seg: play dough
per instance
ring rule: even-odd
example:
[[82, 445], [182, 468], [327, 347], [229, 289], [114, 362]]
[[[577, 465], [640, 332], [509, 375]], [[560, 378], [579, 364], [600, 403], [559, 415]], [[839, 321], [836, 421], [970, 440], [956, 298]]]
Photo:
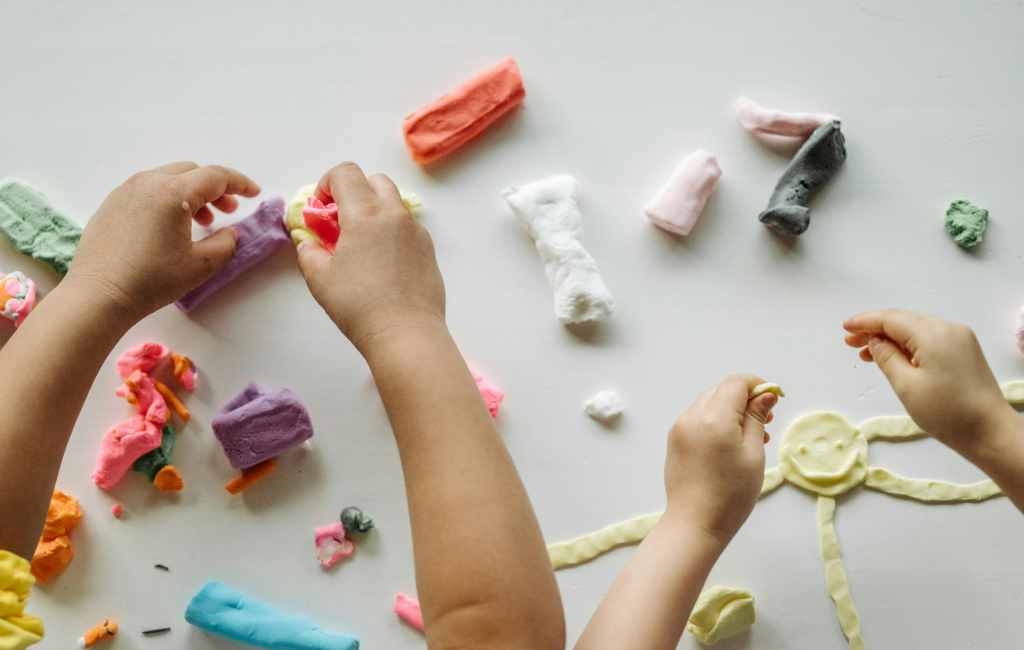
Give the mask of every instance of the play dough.
[[654, 224], [663, 229], [679, 235], [688, 235], [696, 223], [721, 174], [721, 170], [715, 156], [703, 149], [698, 149], [683, 160], [675, 170], [669, 179], [654, 196], [645, 208], [644, 213]]
[[276, 468], [277, 462], [271, 458], [251, 467], [244, 469], [241, 476], [235, 478], [226, 485], [226, 489], [230, 494], [235, 495], [245, 490], [266, 477], [272, 470]]
[[753, 388], [749, 394], [748, 401], [753, 399], [765, 393], [770, 392], [779, 397], [784, 397], [785, 393], [779, 384], [767, 382], [758, 385]]
[[149, 482], [153, 483], [159, 471], [171, 463], [171, 458], [176, 440], [176, 430], [174, 426], [165, 424], [162, 428], [161, 444], [156, 448], [140, 456], [134, 463], [132, 467], [135, 472], [145, 477]]
[[560, 175], [518, 187], [509, 187], [502, 192], [518, 221], [534, 241], [543, 262], [554, 297], [556, 317], [563, 323], [578, 323], [605, 319], [614, 310], [614, 301], [598, 271], [596, 262], [581, 243], [582, 223], [579, 209], [573, 197], [577, 184], [576, 179], [568, 175]]
[[90, 648], [98, 642], [102, 640], [111, 638], [116, 635], [118, 631], [118, 627], [117, 623], [108, 619], [92, 628], [82, 637], [78, 638], [78, 645], [83, 648]]
[[212, 420], [213, 432], [221, 444], [232, 467], [236, 469], [245, 469], [269, 459], [300, 444], [313, 436], [312, 424], [306, 409], [293, 392], [284, 388], [273, 390], [257, 382], [251, 382], [243, 391], [222, 408]]
[[131, 348], [121, 355], [116, 364], [117, 370], [121, 377], [127, 379], [137, 370], [148, 374], [164, 359], [170, 354], [168, 347], [152, 342], [147, 342], [135, 347]]
[[346, 531], [342, 523], [338, 522], [315, 530], [315, 543], [317, 550], [317, 559], [322, 566], [329, 567], [338, 561], [352, 554], [354, 550], [354, 545], [352, 541], [346, 538]]
[[799, 235], [808, 229], [811, 211], [806, 207], [812, 191], [832, 178], [846, 159], [845, 143], [838, 121], [834, 120], [818, 128], [798, 151], [780, 178], [770, 199], [767, 209], [759, 215], [759, 220], [770, 228], [784, 235]]
[[424, 627], [421, 608], [419, 602], [415, 599], [400, 593], [396, 597], [394, 612], [418, 629], [423, 630]]
[[499, 410], [499, 406], [504, 397], [504, 393], [495, 385], [487, 380], [478, 373], [471, 371], [472, 375], [492, 417], [497, 417]]
[[100, 451], [92, 477], [96, 485], [105, 489], [109, 489], [116, 485], [136, 460], [144, 454], [160, 446], [162, 436], [161, 431], [164, 420], [158, 422], [150, 420], [144, 415], [137, 415], [116, 425], [107, 431], [102, 438]]
[[375, 526], [374, 520], [364, 513], [357, 507], [351, 506], [343, 509], [340, 514], [340, 521], [346, 531], [360, 533], [366, 533]]
[[613, 421], [621, 415], [624, 409], [622, 402], [618, 395], [614, 392], [610, 390], [602, 390], [596, 394], [585, 403], [584, 409], [587, 414], [596, 420], [606, 423]]
[[841, 415], [829, 412], [816, 412], [802, 416], [792, 423], [785, 433], [779, 447], [779, 467], [785, 479], [799, 486], [816, 493], [831, 496], [842, 493], [863, 482], [867, 472], [867, 441], [863, 434]]
[[190, 601], [185, 613], [185, 620], [192, 625], [211, 633], [220, 635], [238, 642], [271, 650], [358, 650], [359, 642], [354, 636], [324, 632], [310, 618], [291, 615], [239, 592], [217, 581], [209, 581]]
[[818, 128], [832, 121], [840, 122], [839, 118], [833, 115], [822, 113], [788, 112], [761, 107], [747, 97], [740, 97], [736, 103], [736, 109], [739, 120], [744, 129], [750, 132], [805, 138], [809, 136]]
[[314, 183], [300, 188], [293, 199], [288, 202], [286, 210], [285, 221], [286, 227], [289, 231], [294, 244], [298, 244], [307, 239], [320, 240], [304, 224], [303, 211], [308, 203], [307, 199], [312, 196], [318, 185]]
[[173, 370], [173, 375], [181, 386], [187, 390], [192, 391], [195, 387], [199, 377], [195, 364], [186, 356], [170, 354]]
[[333, 255], [340, 233], [337, 204], [332, 202], [326, 205], [313, 196], [308, 196], [307, 205], [302, 212], [304, 226], [319, 239], [322, 246]]
[[9, 319], [13, 320], [16, 328], [20, 326], [24, 320], [34, 307], [36, 302], [36, 287], [34, 282], [22, 273], [15, 271], [0, 279], [0, 314]]
[[31, 562], [31, 572], [38, 582], [43, 583], [47, 582], [64, 568], [74, 556], [68, 534], [79, 525], [83, 514], [76, 499], [54, 488], [45, 524]]
[[596, 532], [565, 543], [548, 546], [549, 558], [554, 569], [586, 562], [601, 554], [621, 545], [637, 543], [645, 537], [661, 517], [660, 513], [637, 518], [608, 527]]
[[952, 202], [947, 210], [944, 222], [945, 229], [959, 246], [966, 248], [973, 247], [981, 242], [987, 226], [988, 211], [975, 205], [967, 200], [959, 199]]
[[1024, 354], [1024, 307], [1022, 307], [1016, 318], [1014, 333], [1014, 341], [1018, 349]]
[[237, 235], [235, 254], [232, 260], [201, 285], [188, 293], [175, 303], [180, 310], [187, 313], [191, 311], [212, 294], [229, 283], [245, 271], [275, 252], [289, 242], [289, 234], [284, 224], [285, 204], [283, 197], [274, 193], [261, 203], [254, 213], [234, 224]]
[[718, 641], [732, 636], [751, 626], [755, 621], [754, 598], [749, 591], [720, 586], [716, 586], [701, 593], [693, 608], [686, 627], [703, 644], [714, 644]]
[[833, 523], [835, 507], [835, 499], [820, 494], [817, 505], [817, 520], [819, 531], [821, 553], [825, 570], [827, 587], [835, 606], [840, 625], [848, 641], [850, 650], [865, 650], [859, 619], [853, 604], [849, 586], [844, 567], [841, 560], [838, 542]]
[[37, 259], [53, 269], [62, 277], [67, 273], [81, 236], [82, 230], [52, 206], [43, 194], [27, 183], [17, 178], [9, 177], [0, 182], [0, 230], [22, 254]]
[[421, 164], [430, 162], [450, 153], [459, 147], [479, 137], [487, 126], [521, 102], [525, 94], [519, 70], [513, 58], [509, 57], [472, 77], [438, 99], [405, 118], [403, 125], [405, 141], [414, 161]]

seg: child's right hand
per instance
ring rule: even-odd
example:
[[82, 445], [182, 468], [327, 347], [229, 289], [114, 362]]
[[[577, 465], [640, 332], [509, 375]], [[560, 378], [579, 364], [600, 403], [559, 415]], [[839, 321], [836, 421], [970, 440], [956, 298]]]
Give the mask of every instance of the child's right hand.
[[771, 418], [771, 411], [778, 399], [773, 393], [766, 393], [748, 401], [750, 390], [765, 381], [751, 374], [727, 377], [721, 384], [704, 392], [670, 429], [665, 470], [666, 489], [668, 502], [664, 518], [675, 518], [710, 533], [724, 546], [729, 542], [750, 514], [758, 498], [764, 477], [766, 432], [764, 426]]
[[421, 327], [445, 329], [445, 291], [430, 235], [410, 214], [393, 182], [382, 174], [366, 177], [356, 164], [347, 161], [328, 171], [319, 182], [315, 197], [326, 203], [337, 203], [340, 234], [333, 256], [316, 241], [304, 241], [298, 246], [299, 265], [311, 293], [340, 329], [365, 356], [368, 344], [388, 335]]
[[844, 321], [847, 345], [862, 348], [860, 355], [863, 360], [875, 362], [883, 372], [912, 419], [929, 434], [970, 459], [999, 432], [1018, 427], [1020, 418], [1005, 400], [973, 332], [967, 326], [908, 311], [891, 309], [866, 312]]

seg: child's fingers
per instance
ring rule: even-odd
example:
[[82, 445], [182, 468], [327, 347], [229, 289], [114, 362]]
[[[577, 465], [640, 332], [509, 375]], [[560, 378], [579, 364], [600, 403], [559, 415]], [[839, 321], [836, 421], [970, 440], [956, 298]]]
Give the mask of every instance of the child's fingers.
[[715, 400], [721, 399], [730, 406], [736, 409], [736, 413], [742, 413], [747, 407], [749, 395], [752, 389], [760, 384], [765, 383], [764, 379], [752, 374], [743, 374], [728, 377], [720, 383], [715, 392]]
[[223, 213], [232, 213], [238, 208], [239, 204], [237, 200], [233, 195], [226, 194], [212, 201], [211, 204]]
[[193, 170], [199, 167], [196, 163], [189, 161], [180, 161], [162, 165], [149, 171], [159, 173], [170, 175], [176, 175]]
[[300, 270], [308, 286], [312, 287], [319, 279], [325, 275], [329, 267], [332, 256], [317, 240], [303, 240], [297, 247], [298, 262]]
[[193, 211], [198, 213], [199, 207], [221, 198], [224, 194], [236, 194], [248, 197], [254, 197], [261, 191], [260, 186], [243, 174], [233, 169], [216, 165], [209, 165], [183, 173], [178, 176], [185, 185], [185, 193], [188, 201]]
[[200, 284], [227, 264], [234, 257], [237, 238], [237, 231], [232, 227], [228, 226], [220, 229], [208, 237], [193, 243], [193, 259], [196, 270], [196, 285]]
[[360, 167], [355, 162], [343, 162], [328, 171], [320, 180], [314, 195], [324, 203], [332, 202], [337, 203], [340, 221], [343, 214], [348, 210], [372, 203], [376, 196]]
[[912, 354], [916, 353], [916, 337], [918, 333], [930, 325], [930, 317], [918, 313], [895, 309], [885, 309], [866, 312], [849, 318], [843, 323], [844, 329], [853, 334], [867, 333], [872, 335], [877, 334], [883, 334], [897, 344], [909, 350]]
[[193, 218], [200, 226], [210, 226], [214, 220], [214, 215], [207, 205], [202, 205], [193, 216]]
[[873, 334], [866, 332], [859, 332], [857, 333], [849, 333], [845, 334], [844, 339], [848, 346], [856, 348], [860, 348], [865, 347]]
[[[891, 340], [884, 336], [873, 336], [869, 342], [867, 348], [861, 352], [861, 358], [867, 361], [872, 360], [877, 364], [892, 386], [899, 392], [899, 386], [904, 385], [914, 368], [903, 348], [897, 345]], [[864, 354], [865, 350], [868, 354], [866, 359]]]
[[773, 393], [768, 392], [750, 400], [745, 411], [742, 427], [744, 442], [760, 448], [767, 442], [764, 427], [769, 420], [773, 407], [778, 403], [778, 397]]
[[367, 179], [371, 187], [379, 199], [388, 201], [401, 203], [401, 195], [395, 183], [387, 176], [383, 174], [374, 174]]

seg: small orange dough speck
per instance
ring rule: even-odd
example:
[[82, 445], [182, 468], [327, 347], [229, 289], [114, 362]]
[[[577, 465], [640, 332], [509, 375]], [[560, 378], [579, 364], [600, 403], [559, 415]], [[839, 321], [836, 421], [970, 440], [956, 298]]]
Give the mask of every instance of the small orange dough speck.
[[158, 471], [153, 480], [153, 485], [158, 488], [161, 492], [170, 492], [183, 490], [184, 485], [182, 479], [173, 465], [166, 465]]

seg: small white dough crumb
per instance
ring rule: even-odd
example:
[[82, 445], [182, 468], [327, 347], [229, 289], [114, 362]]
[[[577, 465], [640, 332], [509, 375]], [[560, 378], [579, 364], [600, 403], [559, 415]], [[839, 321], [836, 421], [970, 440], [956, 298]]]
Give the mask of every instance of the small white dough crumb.
[[621, 415], [624, 409], [622, 402], [618, 395], [614, 392], [610, 390], [602, 390], [585, 403], [585, 412], [591, 417], [599, 421], [607, 423], [613, 420]]
[[767, 382], [756, 386], [749, 394], [748, 401], [767, 392], [773, 393], [779, 397], [784, 397], [785, 394], [780, 385], [776, 383]]
[[577, 184], [576, 179], [568, 175], [559, 175], [518, 187], [505, 188], [502, 193], [520, 224], [532, 238], [541, 257], [553, 292], [556, 317], [565, 324], [604, 320], [614, 311], [614, 300], [599, 273], [596, 262], [581, 242], [582, 219], [579, 209], [573, 197]]

